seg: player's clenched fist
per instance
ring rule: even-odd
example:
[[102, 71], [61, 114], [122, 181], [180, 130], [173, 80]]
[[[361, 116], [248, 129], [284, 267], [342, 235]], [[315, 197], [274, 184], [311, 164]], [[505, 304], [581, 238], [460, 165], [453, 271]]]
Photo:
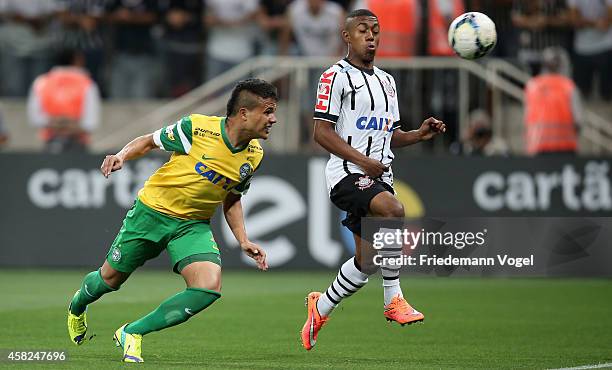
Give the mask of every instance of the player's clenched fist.
[[418, 131], [421, 135], [421, 140], [426, 140], [430, 139], [434, 136], [439, 133], [444, 133], [446, 130], [446, 126], [442, 121], [432, 117], [430, 117], [424, 120]]
[[107, 179], [110, 174], [110, 173], [121, 169], [124, 162], [122, 158], [116, 155], [107, 155], [104, 160], [100, 168], [103, 175], [104, 175]]

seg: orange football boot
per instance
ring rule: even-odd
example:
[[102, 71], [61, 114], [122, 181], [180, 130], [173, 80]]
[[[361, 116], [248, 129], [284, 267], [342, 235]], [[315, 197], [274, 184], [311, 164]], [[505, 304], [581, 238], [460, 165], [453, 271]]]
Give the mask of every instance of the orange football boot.
[[318, 334], [319, 331], [328, 320], [328, 316], [321, 316], [318, 311], [317, 306], [317, 302], [321, 296], [321, 292], [310, 292], [306, 298], [307, 314], [307, 319], [302, 329], [301, 334], [302, 344], [306, 350], [310, 350], [315, 346]]
[[393, 297], [390, 303], [384, 307], [384, 315], [388, 322], [395, 321], [403, 326], [407, 324], [409, 325], [416, 322], [422, 322], [424, 319], [424, 315], [418, 311], [413, 308], [404, 298], [399, 295]]

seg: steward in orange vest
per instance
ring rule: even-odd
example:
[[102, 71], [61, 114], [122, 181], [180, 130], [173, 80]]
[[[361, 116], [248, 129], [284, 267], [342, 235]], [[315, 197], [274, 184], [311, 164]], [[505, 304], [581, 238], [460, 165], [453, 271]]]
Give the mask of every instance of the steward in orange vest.
[[525, 88], [525, 116], [526, 148], [527, 154], [558, 153], [576, 152], [578, 144], [577, 125], [580, 121], [581, 106], [578, 93], [574, 82], [558, 72], [560, 67], [561, 60], [560, 51], [553, 49], [546, 49], [543, 55], [545, 72], [529, 80]]
[[418, 0], [368, 0], [364, 6], [378, 16], [380, 27], [385, 30], [380, 35], [380, 43], [376, 55], [379, 57], [410, 57], [415, 55], [417, 51], [417, 37], [420, 26], [420, 9]]
[[[428, 50], [428, 54], [434, 56], [452, 56], [456, 54], [448, 43], [448, 28], [453, 20], [465, 12], [463, 0], [428, 0], [428, 31], [429, 35]], [[441, 8], [441, 2], [452, 7], [452, 13], [444, 12]]]
[[99, 126], [100, 114], [100, 96], [98, 88], [87, 72], [80, 66], [85, 65], [81, 55], [72, 51], [62, 52], [60, 64], [44, 74], [36, 78], [31, 87], [28, 99], [28, 114], [30, 122], [40, 130], [40, 136], [49, 151], [58, 152], [75, 149], [84, 150], [89, 143], [90, 132]]

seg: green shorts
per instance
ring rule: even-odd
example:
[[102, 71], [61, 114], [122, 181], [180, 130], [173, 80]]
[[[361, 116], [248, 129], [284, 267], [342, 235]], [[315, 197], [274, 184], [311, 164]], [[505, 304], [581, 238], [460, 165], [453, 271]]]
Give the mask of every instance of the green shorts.
[[106, 258], [111, 267], [118, 271], [130, 273], [150, 259], [157, 257], [166, 248], [171, 260], [174, 272], [178, 273], [189, 263], [199, 261], [208, 261], [221, 265], [220, 253], [211, 231], [209, 222], [201, 220], [188, 220], [180, 219], [163, 214], [147, 206], [137, 199], [135, 204], [127, 213], [122, 226], [109, 251]]

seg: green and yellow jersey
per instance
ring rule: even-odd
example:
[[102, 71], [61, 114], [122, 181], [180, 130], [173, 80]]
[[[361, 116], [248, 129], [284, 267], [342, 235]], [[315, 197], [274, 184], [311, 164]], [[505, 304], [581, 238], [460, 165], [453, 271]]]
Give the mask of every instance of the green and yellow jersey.
[[263, 150], [258, 141], [254, 140], [244, 147], [236, 148], [232, 146], [225, 132], [225, 118], [192, 114], [154, 133], [154, 142], [162, 150], [173, 152], [169, 160], [148, 179], [138, 195], [141, 202], [162, 213], [183, 219], [205, 220], [211, 218], [216, 208], [226, 197], [229, 192], [240, 194], [248, 190], [253, 173], [258, 167], [263, 157]]

